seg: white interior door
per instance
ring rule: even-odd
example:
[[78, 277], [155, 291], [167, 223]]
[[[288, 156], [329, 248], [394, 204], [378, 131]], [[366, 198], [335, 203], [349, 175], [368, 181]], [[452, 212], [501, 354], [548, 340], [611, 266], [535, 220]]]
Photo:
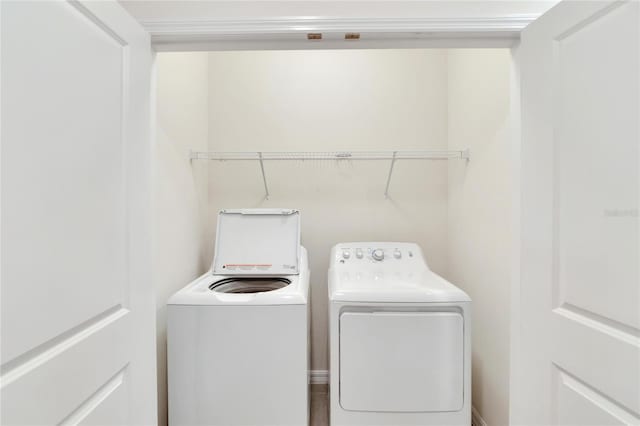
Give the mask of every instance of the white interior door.
[[150, 203], [150, 163], [149, 118], [151, 49], [148, 36], [116, 2], [1, 2], [1, 76], [2, 90], [1, 205], [1, 421], [2, 425], [101, 424], [156, 424], [154, 297], [151, 287], [149, 229]]
[[512, 419], [514, 424], [612, 425], [640, 423], [640, 306], [638, 206], [639, 194], [640, 3], [636, 1], [620, 2], [564, 1], [525, 29], [518, 53], [522, 83], [521, 214], [521, 283], [519, 328], [513, 336], [521, 342], [516, 357]]

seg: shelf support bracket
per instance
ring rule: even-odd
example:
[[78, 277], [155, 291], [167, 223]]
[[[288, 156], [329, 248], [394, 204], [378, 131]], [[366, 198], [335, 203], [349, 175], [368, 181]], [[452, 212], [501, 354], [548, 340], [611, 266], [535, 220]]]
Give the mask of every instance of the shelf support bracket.
[[258, 152], [259, 159], [260, 165], [263, 181], [265, 192], [265, 197], [268, 201], [270, 193], [269, 195], [269, 193], [265, 172], [264, 165], [263, 156], [262, 152]]
[[397, 151], [394, 151], [393, 153], [389, 171], [385, 189], [384, 195], [387, 200], [389, 198], [388, 193], [394, 166], [396, 159]]

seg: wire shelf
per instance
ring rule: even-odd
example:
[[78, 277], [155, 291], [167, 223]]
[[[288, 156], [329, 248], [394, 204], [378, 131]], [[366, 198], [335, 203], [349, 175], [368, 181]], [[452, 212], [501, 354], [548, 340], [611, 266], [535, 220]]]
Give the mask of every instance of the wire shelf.
[[396, 160], [448, 160], [457, 159], [469, 161], [470, 157], [469, 150], [449, 150], [411, 151], [407, 150], [389, 151], [327, 151], [305, 152], [264, 152], [260, 151], [250, 152], [212, 152], [190, 151], [190, 161], [200, 160], [235, 161], [259, 161], [266, 197], [270, 197], [264, 165], [264, 161], [283, 161], [292, 160], [299, 161], [322, 160], [350, 161], [355, 160], [383, 160], [390, 161], [384, 196], [388, 199], [389, 188]]
[[279, 160], [361, 160], [430, 160], [469, 159], [469, 150], [463, 150], [400, 151], [399, 151], [346, 151], [290, 152], [270, 152], [266, 151], [260, 152], [213, 152], [191, 151], [190, 156], [190, 160], [246, 161], [251, 160], [260, 161]]

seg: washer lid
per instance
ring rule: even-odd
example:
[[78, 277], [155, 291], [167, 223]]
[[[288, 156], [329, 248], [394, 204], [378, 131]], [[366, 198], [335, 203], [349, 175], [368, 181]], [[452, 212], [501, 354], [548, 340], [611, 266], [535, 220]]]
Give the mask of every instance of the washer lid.
[[299, 273], [300, 238], [300, 216], [298, 210], [290, 209], [240, 209], [236, 210], [223, 210], [219, 212], [218, 218], [214, 261], [212, 269], [215, 274], [226, 275], [290, 275]]

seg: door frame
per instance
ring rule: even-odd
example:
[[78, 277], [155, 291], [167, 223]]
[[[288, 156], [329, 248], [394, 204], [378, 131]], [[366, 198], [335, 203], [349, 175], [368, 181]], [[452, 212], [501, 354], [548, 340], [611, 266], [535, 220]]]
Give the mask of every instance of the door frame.
[[[291, 17], [232, 19], [199, 19], [193, 18], [141, 20], [140, 24], [150, 34], [153, 47], [157, 51], [207, 51], [252, 50], [361, 49], [402, 48], [509, 48], [518, 42], [522, 30], [541, 14], [511, 14], [482, 17], [418, 18], [347, 18], [317, 17]], [[358, 40], [344, 40], [343, 33], [359, 33], [365, 36]], [[322, 33], [323, 40], [307, 40], [307, 33]]]
[[[520, 314], [521, 212], [521, 136], [520, 79], [518, 49], [521, 30], [540, 17], [543, 13], [487, 16], [478, 18], [346, 18], [310, 17], [285, 17], [265, 19], [178, 19], [144, 20], [138, 21], [151, 36], [152, 48], [157, 52], [277, 50], [368, 49], [402, 49], [425, 48], [441, 49], [456, 48], [509, 48], [511, 55], [511, 89], [510, 130], [512, 141], [510, 156], [513, 182], [511, 215], [512, 253], [510, 278], [510, 330], [509, 417], [511, 422], [519, 418], [519, 393], [518, 372], [521, 367], [519, 331], [521, 322]], [[373, 37], [368, 40], [349, 41], [342, 38], [345, 32], [359, 32]], [[307, 33], [322, 33], [327, 36], [322, 40], [307, 40]], [[474, 418], [480, 416], [472, 406]]]

